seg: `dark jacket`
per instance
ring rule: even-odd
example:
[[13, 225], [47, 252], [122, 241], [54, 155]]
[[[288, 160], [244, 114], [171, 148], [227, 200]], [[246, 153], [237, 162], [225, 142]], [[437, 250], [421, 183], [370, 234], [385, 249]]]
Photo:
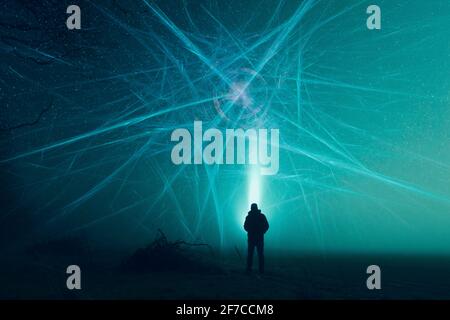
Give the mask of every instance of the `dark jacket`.
[[244, 227], [248, 234], [248, 241], [258, 242], [263, 241], [265, 232], [269, 229], [269, 225], [267, 220], [264, 214], [262, 214], [260, 210], [255, 211], [249, 211], [247, 216], [245, 220]]

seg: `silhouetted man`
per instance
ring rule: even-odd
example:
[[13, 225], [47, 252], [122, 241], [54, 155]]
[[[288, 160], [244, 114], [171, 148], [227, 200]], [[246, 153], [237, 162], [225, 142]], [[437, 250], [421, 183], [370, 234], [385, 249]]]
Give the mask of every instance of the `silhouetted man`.
[[253, 203], [249, 212], [245, 220], [244, 227], [248, 234], [248, 244], [247, 267], [247, 272], [251, 272], [254, 250], [255, 246], [258, 253], [259, 268], [259, 272], [264, 273], [264, 233], [268, 230], [269, 226], [268, 222], [265, 216], [258, 208], [256, 203]]

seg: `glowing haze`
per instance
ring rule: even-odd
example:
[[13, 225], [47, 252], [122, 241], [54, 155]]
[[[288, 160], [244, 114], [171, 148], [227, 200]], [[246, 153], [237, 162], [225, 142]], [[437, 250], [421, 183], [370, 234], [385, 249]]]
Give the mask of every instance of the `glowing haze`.
[[[450, 139], [449, 1], [377, 1], [383, 20], [381, 30], [367, 30], [367, 2], [353, 1], [134, 1], [129, 3], [94, 1], [82, 5], [83, 29], [60, 34], [46, 30], [60, 30], [59, 4], [41, 11], [43, 24], [36, 21], [33, 13], [23, 9], [19, 18], [4, 16], [5, 24], [16, 19], [36, 25], [40, 32], [26, 32], [18, 28], [9, 30], [8, 41], [2, 54], [5, 67], [1, 94], [3, 102], [0, 169], [2, 174], [2, 226], [15, 232], [8, 241], [15, 245], [25, 240], [76, 234], [90, 236], [97, 245], [126, 246], [146, 245], [160, 227], [170, 238], [207, 242], [220, 249], [245, 246], [242, 224], [251, 202], [257, 202], [272, 226], [266, 236], [267, 249], [285, 248], [300, 252], [422, 252], [449, 253], [450, 245]], [[224, 135], [227, 129], [279, 129], [279, 168], [274, 175], [261, 175], [264, 163], [179, 165], [171, 161], [171, 152], [178, 141], [171, 141], [171, 134], [179, 128], [194, 133], [194, 123], [201, 121], [203, 130], [216, 129]], [[197, 149], [192, 145], [192, 157]]]

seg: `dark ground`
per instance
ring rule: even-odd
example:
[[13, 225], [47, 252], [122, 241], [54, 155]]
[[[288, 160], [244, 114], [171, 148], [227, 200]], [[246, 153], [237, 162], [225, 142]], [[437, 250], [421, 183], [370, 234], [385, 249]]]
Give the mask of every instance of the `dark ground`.
[[[243, 259], [233, 252], [213, 255], [206, 252], [199, 253], [207, 265], [214, 266], [209, 270], [184, 272], [179, 270], [142, 273], [124, 272], [119, 267], [124, 255], [118, 253], [90, 252], [89, 257], [78, 258], [62, 256], [11, 255], [2, 259], [0, 270], [0, 299], [7, 299], [381, 299], [450, 299], [450, 259], [441, 257], [359, 256], [335, 256], [321, 257], [310, 255], [297, 255], [287, 254], [281, 255], [267, 254], [267, 272], [263, 275], [245, 275]], [[68, 291], [65, 286], [67, 276], [64, 269], [70, 264], [80, 264], [82, 272], [82, 291]], [[366, 267], [371, 264], [379, 264], [382, 272], [382, 290], [370, 291], [366, 289]]]

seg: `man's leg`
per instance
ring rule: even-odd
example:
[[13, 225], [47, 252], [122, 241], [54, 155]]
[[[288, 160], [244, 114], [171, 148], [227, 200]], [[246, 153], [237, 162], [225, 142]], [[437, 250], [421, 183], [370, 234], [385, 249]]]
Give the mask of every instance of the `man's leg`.
[[254, 252], [254, 248], [255, 246], [253, 242], [248, 241], [248, 246], [247, 263], [247, 270], [248, 272], [251, 271], [252, 267], [253, 256]]
[[260, 273], [264, 273], [264, 242], [262, 241], [257, 244], [258, 259], [259, 265], [259, 271]]

